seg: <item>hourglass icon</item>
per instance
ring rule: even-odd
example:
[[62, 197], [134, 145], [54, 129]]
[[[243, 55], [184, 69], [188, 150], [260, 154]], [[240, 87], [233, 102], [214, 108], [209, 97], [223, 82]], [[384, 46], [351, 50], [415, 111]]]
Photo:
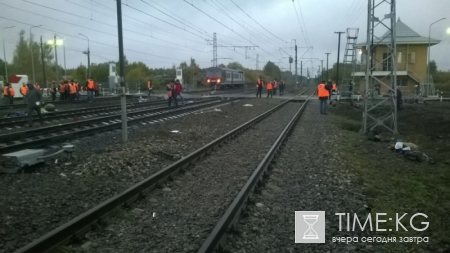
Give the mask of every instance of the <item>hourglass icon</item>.
[[318, 220], [319, 215], [303, 215], [303, 219], [308, 226], [308, 228], [305, 232], [303, 236], [303, 239], [319, 239], [318, 233], [313, 229], [313, 226]]

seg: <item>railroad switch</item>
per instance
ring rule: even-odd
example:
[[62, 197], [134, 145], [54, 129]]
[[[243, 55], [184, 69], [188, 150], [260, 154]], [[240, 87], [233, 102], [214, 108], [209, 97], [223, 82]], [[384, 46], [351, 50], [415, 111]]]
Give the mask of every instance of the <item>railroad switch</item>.
[[52, 159], [61, 155], [65, 153], [70, 160], [71, 157], [74, 150], [74, 145], [65, 145], [62, 149], [54, 153], [46, 155], [47, 150], [43, 149], [27, 149], [7, 154], [2, 155], [0, 158], [0, 173], [20, 173], [23, 169], [36, 164], [43, 163], [47, 160]]

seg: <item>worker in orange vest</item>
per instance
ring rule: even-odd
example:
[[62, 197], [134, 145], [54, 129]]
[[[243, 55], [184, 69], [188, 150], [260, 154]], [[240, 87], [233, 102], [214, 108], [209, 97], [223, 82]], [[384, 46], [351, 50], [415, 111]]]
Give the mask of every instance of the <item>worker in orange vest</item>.
[[91, 76], [87, 81], [86, 83], [86, 87], [88, 96], [88, 101], [89, 99], [90, 103], [92, 103], [94, 98], [93, 99], [94, 91], [94, 86], [95, 82], [92, 78]]
[[64, 101], [65, 99], [65, 87], [63, 81], [60, 81], [59, 88], [60, 97], [60, 101]]
[[152, 92], [153, 86], [152, 88], [152, 83], [151, 79], [148, 79], [147, 83], [148, 91], [148, 96], [150, 99], [150, 94], [154, 94], [153, 90]]
[[71, 82], [69, 84], [70, 97], [70, 101], [73, 102], [75, 100], [76, 96], [77, 89], [75, 84], [72, 79]]
[[4, 86], [3, 90], [4, 102], [5, 105], [13, 104], [13, 98], [15, 94], [14, 89], [12, 88], [10, 83], [8, 83]]
[[260, 76], [257, 81], [256, 85], [257, 89], [256, 97], [258, 97], [258, 93], [260, 98], [261, 98], [262, 92], [262, 90], [264, 86], [264, 79], [263, 81], [262, 76]]
[[274, 79], [273, 84], [273, 95], [276, 95], [277, 87], [278, 89], [278, 84], [277, 79]]
[[330, 93], [329, 90], [326, 89], [326, 86], [325, 81], [322, 81], [317, 87], [317, 95], [320, 101], [320, 110], [321, 114], [327, 114], [327, 101]]
[[272, 82], [268, 82], [266, 87], [267, 89], [267, 97], [268, 99], [270, 94], [270, 98], [272, 98], [273, 90], [273, 80]]
[[28, 88], [24, 82], [21, 88], [20, 86], [20, 92], [24, 99], [24, 104], [28, 103], [26, 101], [26, 96], [28, 89]]
[[82, 86], [81, 88], [76, 78], [74, 81], [74, 82], [76, 89], [76, 99], [78, 103], [79, 101], [80, 94], [78, 93], [82, 90]]

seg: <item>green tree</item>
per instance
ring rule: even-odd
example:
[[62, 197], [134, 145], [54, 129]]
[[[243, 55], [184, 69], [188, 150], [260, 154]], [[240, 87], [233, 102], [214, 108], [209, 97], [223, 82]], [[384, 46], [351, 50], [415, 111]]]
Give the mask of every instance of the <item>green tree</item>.
[[237, 69], [244, 70], [244, 68], [240, 63], [236, 62], [232, 62], [228, 64], [227, 67], [228, 68], [233, 69]]
[[281, 78], [281, 71], [279, 67], [270, 61], [268, 61], [264, 67], [263, 69], [263, 73], [268, 76], [272, 79], [278, 78], [276, 79], [280, 80]]

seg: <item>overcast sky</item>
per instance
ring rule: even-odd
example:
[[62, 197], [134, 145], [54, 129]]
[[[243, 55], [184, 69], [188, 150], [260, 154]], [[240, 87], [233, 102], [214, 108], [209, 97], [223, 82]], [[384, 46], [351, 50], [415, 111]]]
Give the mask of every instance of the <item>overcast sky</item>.
[[[122, 0], [125, 57], [132, 61], [141, 61], [152, 68], [176, 65], [193, 57], [202, 68], [211, 66], [213, 57], [212, 36], [217, 33], [218, 46], [229, 46], [218, 48], [218, 57], [232, 59], [218, 59], [219, 64], [237, 61], [249, 68], [255, 69], [257, 54], [259, 58], [259, 70], [269, 60], [284, 68], [289, 70], [288, 55], [293, 55], [294, 38], [298, 46], [298, 58], [320, 58], [326, 68], [326, 52], [331, 53], [329, 57], [329, 67], [337, 61], [338, 36], [335, 31], [344, 31], [349, 27], [360, 28], [358, 42], [366, 41], [367, 11], [367, 0], [282, 0]], [[71, 68], [87, 62], [86, 57], [82, 52], [88, 48], [87, 40], [80, 33], [90, 38], [91, 64], [118, 60], [116, 5], [115, 0], [0, 0], [0, 27], [16, 26], [5, 30], [6, 50], [7, 59], [10, 63], [20, 29], [25, 29], [28, 38], [30, 25], [43, 25], [32, 30], [36, 40], [42, 36], [45, 41], [52, 39], [55, 33], [65, 38], [65, 52], [67, 68]], [[441, 44], [431, 47], [431, 59], [436, 60], [439, 70], [450, 70], [450, 34], [445, 32], [450, 26], [450, 0], [397, 0], [397, 15], [404, 23], [423, 36], [428, 37], [428, 30], [431, 23], [441, 18], [448, 18], [432, 26], [431, 37], [441, 40]], [[342, 63], [346, 41], [345, 33], [341, 39], [341, 51], [340, 58]], [[310, 62], [304, 65], [304, 69], [314, 67], [317, 72], [320, 61]], [[58, 62], [63, 66], [63, 47], [58, 47]], [[256, 46], [248, 49], [233, 46]], [[309, 59], [302, 59], [305, 64]]]

